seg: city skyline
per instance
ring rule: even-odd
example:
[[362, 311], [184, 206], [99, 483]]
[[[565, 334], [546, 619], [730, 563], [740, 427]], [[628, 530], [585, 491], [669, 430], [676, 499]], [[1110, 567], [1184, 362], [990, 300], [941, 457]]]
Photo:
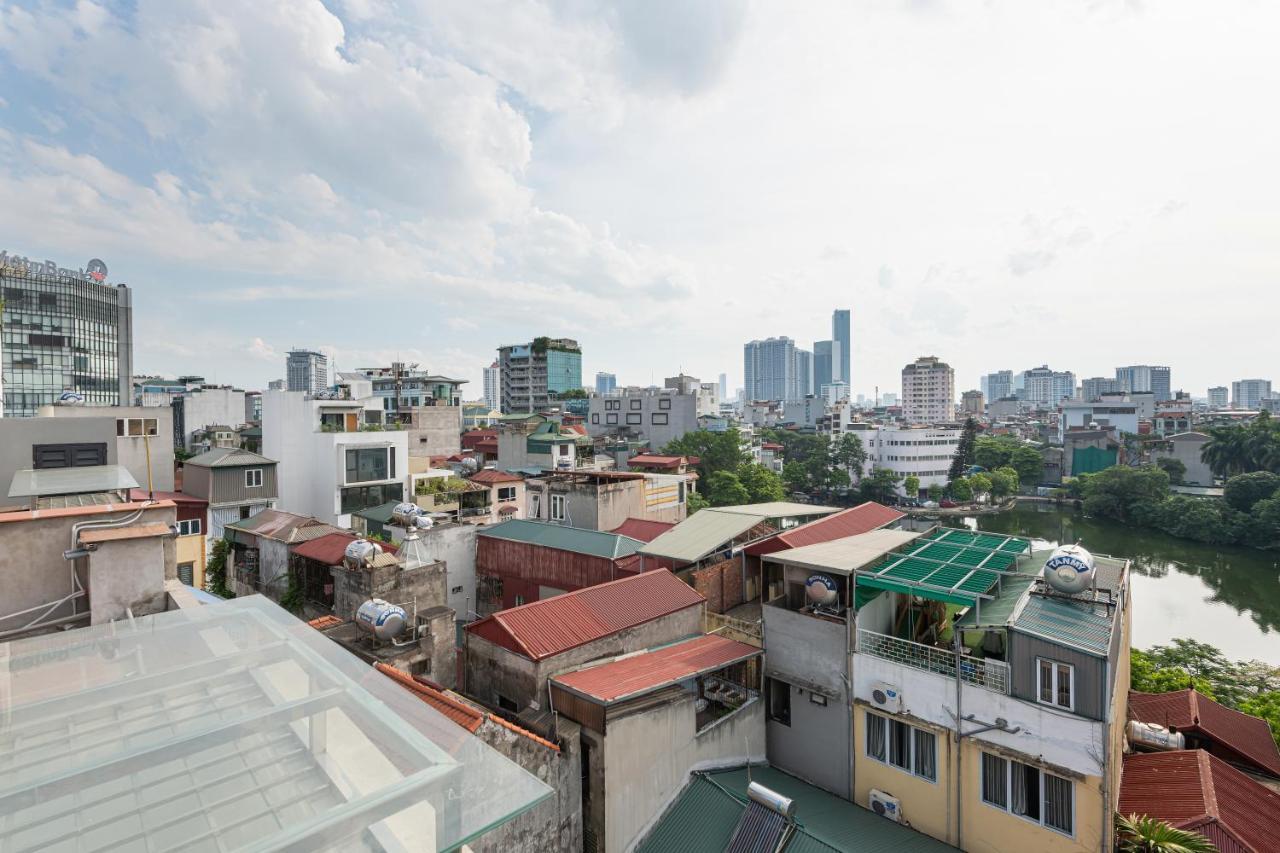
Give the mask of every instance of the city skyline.
[[[399, 14], [374, 4], [330, 3], [283, 16], [270, 4], [95, 6], [97, 15], [43, 3], [0, 18], [0, 188], [25, 202], [0, 212], [8, 250], [46, 259], [101, 258], [136, 291], [136, 371], [204, 374], [256, 388], [281, 375], [283, 352], [297, 343], [326, 351], [339, 368], [412, 360], [479, 386], [497, 345], [539, 332], [531, 317], [556, 314], [554, 333], [581, 341], [587, 374], [606, 368], [630, 384], [684, 370], [740, 386], [740, 342], [785, 333], [804, 343], [828, 339], [831, 307], [853, 307], [854, 393], [895, 388], [900, 364], [927, 352], [948, 359], [962, 388], [1003, 364], [1060, 361], [1079, 376], [1108, 375], [1117, 364], [1171, 364], [1191, 392], [1270, 371], [1266, 304], [1279, 269], [1270, 250], [1280, 178], [1269, 165], [1278, 129], [1253, 111], [1280, 82], [1269, 42], [1280, 8], [1231, 2], [1215, 20], [1231, 21], [1231, 39], [1209, 38], [1191, 3], [961, 9], [941, 2], [826, 6], [715, 4], [688, 12], [678, 51], [656, 37], [666, 6], [513, 18], [493, 27], [463, 6]], [[1186, 318], [1233, 331], [1233, 347], [1195, 346], [1167, 334]], [[1051, 359], [1052, 330], [1088, 337], [1088, 360]], [[209, 43], [162, 51], [174, 26], [204, 34]], [[521, 60], [529, 43], [547, 44], [556, 62], [535, 67]], [[1232, 138], [1232, 157], [1203, 158], [1204, 146]], [[1063, 46], [1090, 43], [1090, 63], [1070, 62]], [[379, 322], [352, 322], [353, 310]]]

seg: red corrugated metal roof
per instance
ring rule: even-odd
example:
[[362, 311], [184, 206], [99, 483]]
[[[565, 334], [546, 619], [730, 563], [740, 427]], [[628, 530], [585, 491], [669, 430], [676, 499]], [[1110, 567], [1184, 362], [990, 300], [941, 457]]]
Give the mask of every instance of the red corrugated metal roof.
[[1118, 811], [1124, 814], [1148, 815], [1176, 826], [1200, 832], [1216, 842], [1221, 853], [1277, 853], [1280, 849], [1280, 837], [1275, 829], [1280, 826], [1280, 796], [1215, 756], [1200, 749], [1157, 753], [1140, 753], [1125, 756]]
[[620, 631], [705, 602], [702, 595], [666, 570], [657, 570], [577, 590], [495, 613], [468, 626], [468, 631], [533, 660], [541, 660]]
[[[295, 555], [315, 561], [324, 565], [335, 566], [341, 564], [347, 546], [358, 538], [354, 535], [340, 532], [328, 534], [294, 546], [292, 551]], [[398, 550], [395, 546], [380, 542], [378, 544], [385, 552], [393, 554]]]
[[376, 668], [416, 695], [424, 702], [473, 734], [485, 720], [485, 713], [451, 698], [443, 692], [432, 688], [417, 681], [409, 674], [383, 663], [376, 663]]
[[487, 485], [523, 481], [523, 476], [513, 473], [496, 469], [483, 469], [468, 477], [470, 481]]
[[678, 467], [685, 459], [685, 457], [679, 456], [669, 456], [649, 454], [641, 454], [631, 458], [627, 462], [628, 466], [644, 466], [649, 467], [672, 468]]
[[655, 538], [676, 525], [672, 523], [634, 518], [629, 518], [619, 526], [611, 531], [612, 532], [645, 542], [650, 542]]
[[788, 530], [778, 535], [754, 544], [744, 549], [748, 555], [759, 556], [783, 550], [831, 541], [876, 530], [903, 517], [904, 512], [869, 501], [862, 504]]
[[1280, 778], [1280, 754], [1266, 721], [1226, 707], [1190, 689], [1160, 694], [1150, 694], [1131, 691], [1129, 697], [1129, 718], [1195, 733], [1218, 742], [1261, 771]]
[[760, 654], [760, 648], [713, 635], [706, 635], [661, 648], [555, 677], [554, 681], [562, 686], [606, 703], [638, 695], [701, 674], [713, 671]]

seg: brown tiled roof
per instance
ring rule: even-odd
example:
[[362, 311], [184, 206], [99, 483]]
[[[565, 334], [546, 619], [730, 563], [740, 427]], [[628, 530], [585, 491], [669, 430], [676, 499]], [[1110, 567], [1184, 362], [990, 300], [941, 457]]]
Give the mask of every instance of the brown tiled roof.
[[343, 620], [336, 616], [327, 614], [308, 621], [308, 625], [317, 630], [324, 630], [338, 625], [343, 624]]
[[705, 602], [704, 597], [686, 583], [665, 570], [657, 570], [577, 590], [495, 613], [468, 626], [467, 631], [533, 660], [541, 660], [629, 628]]
[[487, 468], [478, 471], [468, 478], [471, 482], [489, 485], [511, 482], [521, 482], [524, 478], [519, 474], [495, 469]]
[[1277, 853], [1280, 848], [1276, 827], [1280, 825], [1280, 796], [1215, 756], [1201, 750], [1183, 750], [1161, 753], [1138, 753], [1125, 756], [1119, 802], [1119, 813], [1146, 815], [1204, 835], [1217, 846], [1220, 853]]
[[903, 517], [904, 513], [871, 501], [859, 505], [788, 530], [774, 537], [754, 544], [744, 549], [748, 555], [757, 556], [778, 551], [831, 541], [876, 530]]
[[681, 463], [685, 461], [685, 457], [679, 456], [670, 456], [650, 454], [641, 454], [630, 458], [627, 462], [628, 466], [637, 466], [661, 468], [677, 468]]
[[384, 663], [376, 663], [376, 668], [416, 695], [425, 703], [434, 708], [454, 722], [473, 733], [481, 726], [485, 718], [485, 713], [450, 697], [442, 691], [432, 688], [417, 681], [410, 675]]
[[619, 526], [611, 531], [612, 532], [645, 542], [650, 542], [658, 536], [674, 527], [674, 523], [643, 519], [628, 518]]
[[116, 528], [94, 529], [85, 530], [79, 534], [79, 541], [83, 544], [95, 544], [112, 541], [157, 537], [169, 535], [171, 531], [168, 525], [160, 522], [138, 524]]
[[557, 676], [553, 679], [558, 684], [606, 704], [637, 695], [745, 660], [761, 653], [760, 648], [715, 635], [705, 635], [657, 649]]
[[1159, 694], [1151, 694], [1131, 691], [1129, 695], [1129, 717], [1142, 722], [1153, 723], [1213, 740], [1239, 757], [1239, 763], [1247, 763], [1272, 776], [1280, 778], [1280, 753], [1265, 720], [1228, 708], [1190, 689]]

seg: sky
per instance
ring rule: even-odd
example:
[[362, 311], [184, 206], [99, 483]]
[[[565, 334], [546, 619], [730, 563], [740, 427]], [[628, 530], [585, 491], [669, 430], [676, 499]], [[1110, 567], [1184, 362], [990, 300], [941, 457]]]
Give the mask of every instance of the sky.
[[284, 353], [293, 346], [325, 349], [342, 370], [403, 360], [467, 380], [473, 398], [497, 346], [549, 334], [581, 342], [585, 384], [601, 369], [627, 384], [658, 383], [679, 371], [741, 385], [743, 341], [786, 334], [805, 347], [829, 336], [832, 309], [852, 309], [854, 393], [898, 391], [902, 365], [925, 353], [954, 366], [958, 390], [977, 386], [982, 373], [1048, 364], [1089, 378], [1128, 363], [1171, 364], [1173, 385], [1196, 394], [1238, 378], [1273, 377], [1280, 270], [1280, 62], [1274, 60], [1280, 5], [1259, 0], [1143, 0], [742, 2], [738, 0], [277, 0], [137, 0], [131, 3], [0, 1], [0, 249], [76, 267], [97, 256], [135, 291], [135, 370], [258, 387], [284, 374]]

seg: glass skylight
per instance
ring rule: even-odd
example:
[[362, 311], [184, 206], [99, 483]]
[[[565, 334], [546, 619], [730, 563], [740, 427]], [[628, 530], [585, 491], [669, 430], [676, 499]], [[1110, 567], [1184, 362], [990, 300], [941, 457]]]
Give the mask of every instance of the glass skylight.
[[259, 595], [0, 645], [0, 851], [21, 851], [180, 851], [186, 853], [293, 850], [445, 851], [453, 849], [536, 804], [552, 793], [548, 787], [371, 667]]

